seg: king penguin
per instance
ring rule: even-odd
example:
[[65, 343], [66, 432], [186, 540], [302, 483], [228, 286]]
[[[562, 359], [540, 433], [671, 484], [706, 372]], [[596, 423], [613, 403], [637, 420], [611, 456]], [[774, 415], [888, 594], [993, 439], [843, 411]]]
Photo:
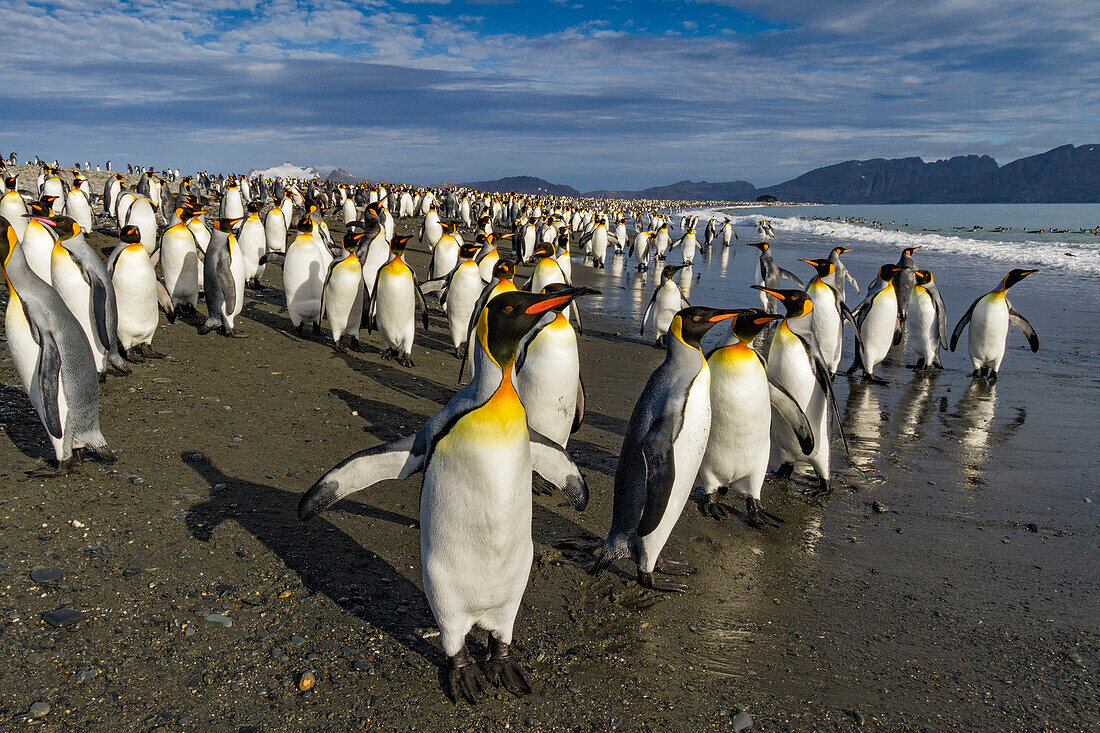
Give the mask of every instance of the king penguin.
[[964, 328], [970, 323], [969, 339], [968, 344], [975, 377], [983, 377], [995, 384], [1004, 355], [1009, 325], [1014, 325], [1024, 333], [1033, 352], [1037, 352], [1039, 348], [1038, 336], [1033, 326], [1018, 312], [1013, 308], [1007, 297], [1007, 290], [1037, 270], [1013, 269], [1002, 280], [998, 288], [977, 299], [958, 322], [952, 334], [950, 348], [953, 353]]
[[777, 313], [776, 301], [774, 297], [769, 297], [769, 291], [779, 289], [781, 285], [781, 281], [785, 279], [804, 289], [806, 287], [802, 280], [792, 273], [776, 265], [770, 253], [771, 246], [765, 240], [747, 245], [758, 249], [760, 253], [758, 262], [760, 279], [758, 283], [759, 296], [762, 307], [769, 313]]
[[329, 268], [322, 290], [322, 310], [329, 323], [335, 350], [343, 353], [349, 345], [358, 349], [360, 342], [359, 334], [362, 318], [365, 290], [361, 265], [355, 254], [359, 242], [366, 234], [362, 231], [347, 231], [344, 236], [343, 242], [344, 256], [335, 258]]
[[99, 428], [99, 388], [94, 356], [80, 325], [58, 293], [31, 270], [19, 245], [15, 229], [0, 216], [0, 262], [9, 290], [5, 319], [5, 335], [17, 371], [32, 404], [50, 439], [56, 459], [56, 466], [30, 472], [36, 476], [53, 476], [65, 474], [80, 460], [84, 449], [88, 450], [101, 462], [110, 463], [116, 460]]
[[370, 299], [368, 322], [368, 328], [379, 330], [386, 348], [382, 359], [396, 359], [402, 366], [411, 367], [415, 365], [411, 357], [415, 333], [416, 309], [420, 309], [425, 332], [429, 327], [429, 319], [426, 305], [415, 274], [403, 258], [406, 247], [412, 236], [396, 236], [390, 244], [391, 260], [379, 270], [373, 295]]
[[830, 494], [830, 457], [829, 414], [831, 409], [847, 451], [847, 445], [827, 365], [812, 331], [813, 302], [805, 292], [791, 289], [781, 290], [767, 289], [767, 293], [784, 303], [786, 315], [772, 339], [767, 360], [767, 373], [770, 382], [783, 388], [793, 397], [810, 422], [814, 438], [813, 450], [806, 453], [797, 433], [786, 421], [772, 421], [772, 437], [780, 462], [776, 475], [789, 480], [797, 462], [809, 462], [817, 474], [818, 486], [808, 493], [816, 497]]
[[768, 466], [771, 446], [770, 434], [773, 411], [783, 419], [796, 435], [803, 453], [810, 454], [814, 446], [814, 436], [808, 419], [794, 397], [781, 386], [768, 381], [765, 361], [753, 348], [753, 339], [772, 322], [783, 317], [758, 309], [746, 309], [731, 320], [731, 337], [706, 358], [711, 372], [711, 398], [712, 416], [710, 434], [699, 472], [699, 479], [704, 491], [703, 512], [717, 520], [728, 516], [730, 510], [718, 501], [718, 494], [731, 488], [737, 496], [746, 499], [747, 523], [758, 528], [781, 520], [764, 510], [761, 501], [761, 490]]
[[844, 303], [838, 288], [839, 274], [831, 260], [816, 260], [804, 259], [803, 261], [815, 268], [816, 274], [805, 290], [813, 302], [813, 332], [828, 366], [831, 375], [835, 375], [842, 356], [844, 322], [848, 321], [853, 328], [857, 344], [856, 349], [860, 348], [860, 335], [854, 316]]
[[840, 256], [851, 251], [851, 249], [839, 246], [832, 248], [828, 260], [835, 266], [835, 289], [841, 302], [846, 302], [846, 282], [851, 284], [855, 289], [857, 293], [860, 291], [860, 286], [855, 278], [845, 266], [841, 260]]
[[77, 221], [67, 216], [59, 216], [45, 222], [53, 228], [58, 238], [51, 257], [51, 269], [52, 285], [81, 325], [92, 349], [100, 381], [104, 381], [107, 365], [112, 366], [119, 374], [129, 374], [130, 370], [118, 350], [118, 316], [114, 287], [104, 262], [85, 240], [83, 229]]
[[190, 215], [188, 209], [181, 207], [176, 210], [177, 222], [167, 228], [161, 236], [160, 245], [160, 263], [166, 289], [170, 296], [176, 313], [194, 315], [197, 311], [199, 291], [199, 277], [202, 269], [195, 235], [186, 223]]
[[247, 204], [247, 215], [239, 230], [238, 245], [243, 256], [246, 285], [253, 288], [259, 287], [264, 271], [264, 265], [259, 264], [260, 259], [267, 251], [267, 240], [264, 221], [260, 218], [262, 203], [256, 199]]
[[631, 557], [636, 562], [638, 583], [654, 590], [684, 592], [686, 585], [654, 577], [654, 572], [684, 576], [695, 571], [690, 566], [661, 558], [661, 553], [690, 495], [708, 442], [711, 421], [710, 373], [699, 343], [714, 325], [735, 316], [738, 312], [697, 306], [682, 309], [671, 321], [665, 361], [652, 373], [630, 417], [615, 476], [613, 514], [610, 532], [590, 573], [597, 574], [616, 560]]
[[[303, 495], [297, 512], [306, 521], [348, 495], [384, 480], [403, 479], [422, 471], [424, 475], [420, 496], [421, 553], [424, 591], [440, 631], [440, 642], [448, 660], [446, 691], [454, 702], [461, 697], [473, 703], [491, 681], [518, 696], [532, 691], [527, 675], [512, 653], [514, 623], [530, 573], [533, 558], [531, 485], [533, 471], [564, 491], [579, 510], [587, 505], [588, 489], [578, 469], [561, 447], [529, 429], [526, 413], [514, 387], [516, 357], [525, 343], [557, 316], [557, 311], [588, 290], [580, 288], [547, 295], [513, 292], [494, 298], [479, 318], [473, 356], [479, 363], [478, 375], [413, 436], [353, 454], [323, 476]], [[489, 657], [480, 668], [466, 647], [466, 637], [476, 627], [489, 632]], [[380, 274], [379, 293], [385, 293], [385, 270]]]
[[245, 271], [244, 257], [237, 242], [234, 230], [243, 219], [218, 218], [215, 222], [204, 260], [204, 295], [208, 308], [208, 318], [198, 330], [199, 334], [205, 334], [218, 327], [223, 335], [233, 337], [245, 337], [235, 330], [235, 319], [242, 312], [244, 301]]
[[913, 366], [918, 370], [929, 370], [934, 367], [943, 369], [939, 354], [940, 349], [947, 349], [949, 345], [946, 329], [947, 320], [945, 307], [931, 272], [927, 270], [916, 270], [916, 279], [913, 292], [913, 304], [916, 308], [913, 325], [916, 332], [917, 363]]
[[644, 312], [639, 334], [643, 335], [651, 309], [654, 313], [655, 348], [661, 349], [665, 348], [667, 333], [673, 319], [678, 312], [684, 308], [689, 307], [690, 303], [684, 296], [674, 277], [677, 271], [690, 267], [689, 263], [679, 265], [666, 265], [662, 268], [660, 284], [655, 289]]
[[904, 323], [901, 317], [901, 303], [898, 297], [895, 284], [897, 277], [903, 268], [892, 264], [885, 264], [879, 268], [878, 278], [870, 285], [864, 301], [854, 311], [863, 348], [857, 344], [854, 361], [847, 371], [850, 375], [859, 367], [868, 379], [880, 383], [886, 381], [874, 376], [874, 369], [887, 355], [891, 347], [900, 343], [904, 332]]
[[164, 355], [152, 350], [151, 343], [159, 322], [158, 305], [166, 310], [171, 321], [175, 317], [167, 293], [157, 278], [152, 261], [143, 243], [141, 231], [134, 225], [123, 226], [119, 236], [119, 242], [108, 260], [107, 267], [114, 291], [118, 317], [118, 346], [126, 360], [133, 362], [142, 362], [146, 358], [163, 358]]

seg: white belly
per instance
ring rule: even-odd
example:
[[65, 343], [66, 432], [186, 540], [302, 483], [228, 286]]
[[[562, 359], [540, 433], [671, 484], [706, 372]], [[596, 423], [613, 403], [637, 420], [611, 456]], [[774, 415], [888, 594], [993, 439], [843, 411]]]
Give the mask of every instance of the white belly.
[[175, 304], [189, 304], [197, 307], [200, 263], [193, 235], [187, 232], [169, 230], [163, 235], [161, 243], [161, 266], [167, 291]]
[[938, 354], [938, 330], [935, 305], [925, 289], [918, 287], [914, 289], [910, 310], [909, 318], [914, 328], [917, 353], [926, 363], [931, 364]]
[[329, 279], [325, 300], [326, 314], [332, 333], [333, 338], [336, 342], [345, 334], [353, 336], [357, 341], [360, 328], [365, 290], [360, 268], [352, 257], [353, 268], [342, 264], [336, 267]]
[[998, 369], [1004, 354], [1009, 326], [1009, 316], [1007, 302], [1003, 296], [995, 295], [986, 295], [974, 308], [969, 326], [969, 352], [976, 367], [991, 365]]
[[91, 347], [97, 371], [102, 374], [106, 367], [106, 346], [99, 343], [99, 336], [95, 326], [91, 290], [80, 269], [67, 253], [57, 253], [51, 259], [51, 274], [53, 286], [80, 324]]
[[267, 243], [264, 225], [258, 218], [254, 219], [250, 218], [244, 225], [238, 238], [238, 244], [243, 255], [244, 273], [246, 279], [256, 278], [260, 259], [266, 251]]
[[579, 377], [579, 358], [575, 331], [562, 318], [542, 330], [529, 345], [523, 367], [515, 378], [516, 389], [527, 413], [528, 422], [531, 428], [564, 447], [570, 436], [576, 409]]
[[321, 293], [325, 274], [321, 259], [315, 248], [310, 245], [303, 244], [290, 246], [284, 262], [284, 288], [287, 300], [287, 307], [294, 325], [319, 322]]
[[861, 328], [861, 335], [864, 342], [868, 361], [864, 365], [869, 371], [886, 357], [892, 345], [897, 323], [897, 301], [893, 288], [889, 287], [877, 296], [870, 306], [870, 310]]
[[480, 272], [476, 264], [470, 263], [461, 266], [453, 278], [447, 293], [447, 312], [453, 344], [456, 348], [467, 340], [467, 332], [474, 307], [482, 289], [482, 282]]
[[762, 363], [752, 352], [744, 353], [735, 347], [715, 352], [708, 361], [711, 371], [711, 427], [707, 448], [700, 469], [699, 476], [705, 490], [709, 493], [721, 486], [730, 486], [740, 495], [759, 498], [760, 486], [767, 469], [770, 447], [771, 407], [767, 377]]
[[155, 273], [148, 256], [141, 252], [124, 251], [117, 258], [113, 275], [113, 281], [118, 313], [118, 332], [120, 345], [126, 350], [136, 345], [150, 343], [157, 327], [158, 317]]
[[767, 372], [770, 379], [784, 387], [794, 398], [808, 418], [815, 438], [814, 452], [808, 456], [802, 452], [793, 430], [782, 420], [773, 420], [771, 434], [775, 445], [784, 460], [809, 460], [824, 467], [828, 465], [829, 449], [827, 426], [828, 413], [825, 393], [817, 383], [805, 347], [784, 325], [777, 330], [769, 352]]
[[51, 258], [53, 246], [53, 238], [44, 226], [32, 220], [26, 226], [23, 239], [20, 245], [29, 266], [36, 275], [48, 284], [51, 283]]
[[827, 285], [815, 283], [809, 290], [814, 307], [812, 312], [814, 336], [817, 340], [823, 356], [831, 371], [835, 373], [841, 359], [842, 341], [842, 325], [835, 295]]
[[681, 291], [671, 280], [662, 286], [658, 294], [654, 305], [655, 311], [654, 320], [656, 335], [660, 337], [666, 334], [676, 313], [681, 309]]
[[397, 349], [403, 353], [409, 353], [412, 347], [415, 325], [415, 295], [412, 277], [406, 273], [392, 274], [384, 270], [379, 273], [377, 281], [377, 304], [375, 312], [377, 326], [387, 347]]

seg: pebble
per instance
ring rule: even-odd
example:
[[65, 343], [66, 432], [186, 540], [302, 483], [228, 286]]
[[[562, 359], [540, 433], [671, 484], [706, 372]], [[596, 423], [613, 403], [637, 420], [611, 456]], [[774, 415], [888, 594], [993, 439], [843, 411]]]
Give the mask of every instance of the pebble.
[[221, 624], [223, 627], [228, 628], [232, 626], [232, 621], [229, 617], [222, 614], [209, 614], [204, 616], [204, 620], [208, 621], [208, 622]]
[[73, 609], [59, 608], [42, 615], [42, 619], [51, 626], [56, 628], [69, 627], [79, 622], [83, 618], [84, 614], [80, 611]]
[[134, 475], [129, 477], [130, 484], [139, 485], [146, 483], [144, 479], [138, 476]]
[[88, 680], [93, 678], [96, 674], [96, 670], [79, 670], [75, 673], [74, 678], [77, 683], [81, 683]]
[[305, 672], [300, 677], [298, 681], [298, 688], [303, 692], [307, 692], [315, 686], [316, 681], [314, 675], [310, 672]]
[[889, 511], [889, 507], [877, 501], [872, 502], [872, 510], [876, 513], [884, 513]]
[[32, 569], [30, 573], [31, 580], [37, 583], [45, 583], [57, 581], [62, 577], [63, 571], [55, 567], [39, 566]]
[[195, 461], [200, 461], [204, 459], [204, 455], [200, 452], [195, 452], [190, 455], [190, 460]]
[[305, 638], [295, 635], [290, 637], [290, 642], [296, 645], [301, 645], [305, 643]]
[[732, 730], [736, 733], [747, 730], [753, 727], [753, 717], [743, 710], [736, 713], [731, 722]]
[[35, 652], [30, 654], [25, 658], [28, 663], [35, 664], [39, 663], [45, 660], [46, 656], [40, 653]]
[[36, 718], [43, 717], [49, 713], [51, 709], [49, 704], [40, 701], [32, 704], [29, 709], [28, 713], [31, 717]]
[[853, 720], [856, 726], [861, 726], [865, 725], [865, 718], [863, 714], [859, 711], [854, 709], [846, 711]]

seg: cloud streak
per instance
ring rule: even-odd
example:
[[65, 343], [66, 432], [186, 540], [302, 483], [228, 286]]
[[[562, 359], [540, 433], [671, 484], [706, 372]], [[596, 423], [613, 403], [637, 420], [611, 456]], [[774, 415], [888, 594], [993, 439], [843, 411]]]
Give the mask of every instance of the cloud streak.
[[1064, 142], [1091, 143], [1100, 91], [1091, 81], [1100, 71], [1100, 8], [1056, 2], [1008, 1], [995, 8], [965, 0], [937, 0], [924, 4], [732, 0], [721, 2], [606, 3], [590, 8], [553, 10], [474, 3], [323, 2], [169, 2], [135, 11], [132, 4], [115, 0], [91, 8], [80, 2], [16, 2], [0, 7], [0, 25], [15, 31], [0, 49], [0, 149], [72, 160], [108, 158], [192, 169], [229, 170], [266, 166], [288, 158], [317, 165], [336, 164], [367, 176], [423, 182], [533, 174], [586, 189], [641, 187], [685, 178], [776, 183], [812, 167], [850, 158], [995, 152], [1002, 161]]

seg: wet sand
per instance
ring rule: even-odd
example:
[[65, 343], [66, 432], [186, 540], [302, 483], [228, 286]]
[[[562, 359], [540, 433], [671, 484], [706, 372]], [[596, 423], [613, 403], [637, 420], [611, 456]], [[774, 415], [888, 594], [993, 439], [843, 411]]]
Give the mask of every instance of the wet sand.
[[[1097, 513], [1093, 422], [1074, 423], [1082, 405], [1095, 410], [1097, 378], [1051, 367], [1049, 386], [1036, 385], [1026, 352], [1013, 349], [995, 391], [973, 386], [960, 368], [926, 378], [888, 367], [886, 388], [836, 380], [853, 455], [834, 445], [837, 492], [824, 503], [801, 498], [806, 478], [765, 485], [765, 503], [787, 523], [762, 533], [735, 519], [715, 523], [689, 504], [665, 552], [701, 568], [684, 596], [639, 590], [625, 565], [594, 579], [584, 573], [609, 524], [613, 471], [637, 391], [662, 358], [623, 317], [589, 306], [581, 349], [589, 412], [569, 447], [591, 485], [591, 505], [579, 514], [559, 495], [535, 497], [535, 565], [515, 633], [537, 689], [529, 698], [491, 697], [476, 707], [449, 704], [440, 689], [438, 636], [419, 585], [418, 477], [365, 490], [305, 525], [294, 515], [298, 498], [319, 474], [353, 451], [412, 432], [453, 395], [458, 366], [437, 312], [429, 334], [418, 333], [412, 370], [381, 360], [377, 337], [364, 336], [365, 352], [339, 355], [322, 338], [297, 339], [281, 306], [281, 270], [268, 267], [265, 291], [250, 294], [240, 326], [248, 339], [197, 336], [194, 323], [161, 324], [153, 345], [171, 358], [136, 366], [130, 377], [109, 377], [102, 396], [103, 429], [120, 462], [49, 481], [23, 477], [49, 447], [4, 350], [0, 407], [0, 729], [12, 728], [35, 701], [49, 703], [41, 730], [265, 730], [738, 730], [740, 707], [753, 717], [756, 730], [1094, 730], [1100, 725]], [[40, 615], [63, 606], [86, 614], [73, 628], [53, 629]], [[606, 288], [612, 283], [575, 260], [574, 281]], [[37, 566], [55, 566], [65, 573], [55, 582], [35, 583], [29, 573]], [[318, 680], [308, 694], [294, 686], [305, 670]], [[410, 259], [423, 272], [428, 255], [418, 246]], [[1057, 335], [1040, 331], [1056, 360]], [[94, 246], [110, 247], [110, 236], [95, 235]]]

